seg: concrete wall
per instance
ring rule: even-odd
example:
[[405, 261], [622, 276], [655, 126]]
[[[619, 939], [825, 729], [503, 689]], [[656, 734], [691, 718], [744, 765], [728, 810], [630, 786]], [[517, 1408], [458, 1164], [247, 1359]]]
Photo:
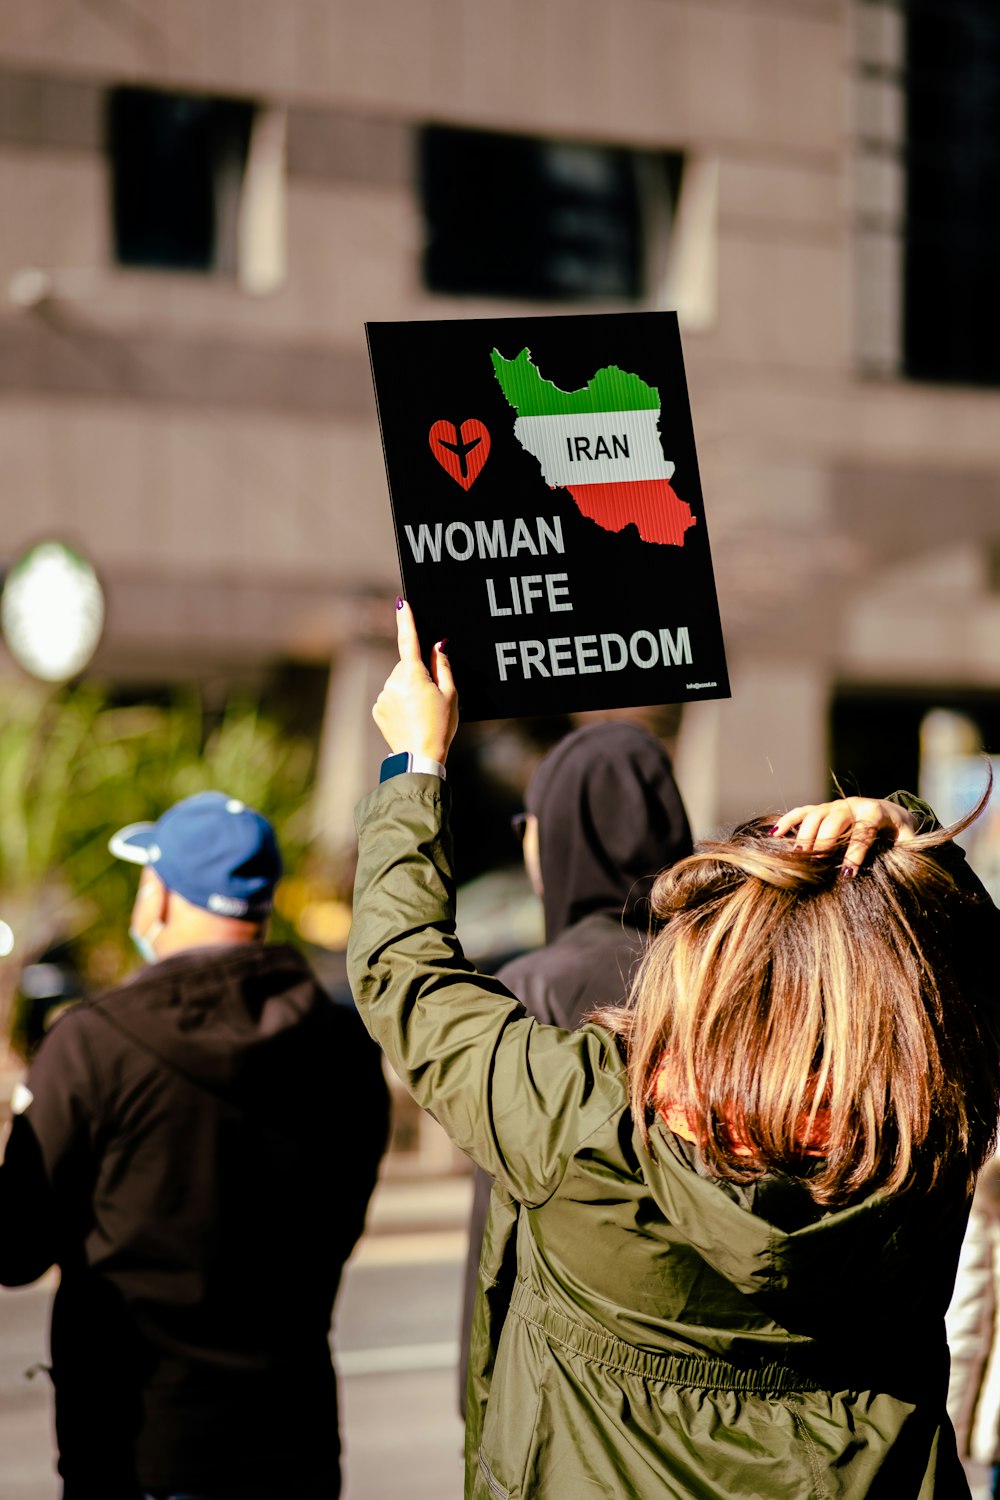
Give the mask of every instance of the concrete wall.
[[[364, 319], [517, 313], [513, 303], [433, 296], [420, 287], [421, 212], [414, 180], [414, 128], [432, 121], [684, 151], [711, 187], [686, 233], [687, 269], [701, 275], [698, 309], [681, 288], [689, 379], [735, 699], [688, 713], [680, 755], [698, 778], [698, 824], [708, 828], [753, 806], [818, 796], [827, 781], [826, 704], [837, 681], [924, 680], [932, 653], [935, 680], [995, 682], [1000, 638], [986, 555], [999, 539], [1000, 396], [906, 385], [893, 377], [898, 346], [899, 18], [894, 7], [833, 0], [433, 0], [286, 0], [279, 6], [258, 0], [134, 0], [127, 12], [62, 0], [22, 0], [0, 16], [0, 292], [25, 265], [51, 270], [53, 297], [33, 309], [0, 306], [0, 463], [5, 550], [51, 529], [83, 541], [108, 580], [113, 608], [102, 663], [111, 673], [173, 672], [288, 656], [326, 658], [357, 633], [358, 610], [394, 591], [397, 573], [361, 325]], [[124, 271], [111, 264], [102, 90], [122, 81], [235, 94], [287, 112], [286, 279], [269, 297], [249, 297], [233, 279]], [[959, 543], [972, 551], [961, 595], [933, 586], [936, 559]], [[665, 304], [669, 275], [648, 305]], [[860, 76], [873, 58], [884, 73]]]

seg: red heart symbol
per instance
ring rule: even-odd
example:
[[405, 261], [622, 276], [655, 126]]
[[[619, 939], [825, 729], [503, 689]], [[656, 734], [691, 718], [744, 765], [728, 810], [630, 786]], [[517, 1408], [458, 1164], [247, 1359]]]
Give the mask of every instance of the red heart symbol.
[[441, 420], [434, 423], [429, 432], [429, 443], [434, 456], [449, 475], [467, 491], [478, 476], [486, 461], [490, 450], [490, 437], [487, 428], [478, 419], [467, 419], [458, 429], [454, 423]]

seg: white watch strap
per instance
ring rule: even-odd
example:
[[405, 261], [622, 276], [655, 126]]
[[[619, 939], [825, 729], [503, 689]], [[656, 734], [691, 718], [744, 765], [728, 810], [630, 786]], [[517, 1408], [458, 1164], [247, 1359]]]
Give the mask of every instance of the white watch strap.
[[410, 755], [410, 771], [434, 775], [443, 780], [447, 780], [446, 769], [444, 765], [428, 757], [415, 754]]

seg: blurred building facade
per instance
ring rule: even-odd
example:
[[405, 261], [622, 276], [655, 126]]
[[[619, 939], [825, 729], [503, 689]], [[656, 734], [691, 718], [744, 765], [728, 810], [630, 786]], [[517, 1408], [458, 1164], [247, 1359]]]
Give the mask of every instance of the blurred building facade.
[[[997, 107], [997, 30], [984, 3], [870, 0], [430, 0], [210, 0], [13, 0], [0, 15], [0, 452], [4, 559], [44, 534], [78, 543], [98, 567], [109, 597], [108, 629], [94, 668], [119, 684], [260, 677], [283, 663], [332, 663], [323, 791], [332, 828], [340, 830], [377, 757], [366, 713], [387, 659], [384, 606], [398, 579], [362, 321], [675, 306], [680, 315], [734, 698], [685, 711], [677, 760], [699, 832], [765, 803], [781, 807], [822, 793], [830, 771], [871, 770], [870, 740], [892, 749], [900, 704], [912, 743], [923, 707], [989, 704], [1000, 673], [1000, 372], [981, 349], [956, 349], [947, 332], [967, 319], [977, 262], [933, 259], [944, 224], [975, 240], [961, 200], [934, 207], [935, 95], [919, 94], [921, 72], [941, 59], [934, 28], [958, 16], [954, 99], [979, 98], [979, 117], [949, 120], [957, 140], [992, 127]], [[973, 301], [980, 343], [1000, 347], [995, 306]], [[516, 212], [518, 237], [537, 252], [520, 263], [505, 240]]]

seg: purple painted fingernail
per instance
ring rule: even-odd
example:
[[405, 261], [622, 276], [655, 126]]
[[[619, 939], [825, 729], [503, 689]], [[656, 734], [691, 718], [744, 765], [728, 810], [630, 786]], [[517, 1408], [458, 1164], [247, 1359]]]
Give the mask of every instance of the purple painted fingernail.
[[775, 823], [768, 831], [768, 836], [773, 836], [777, 833], [779, 825]]
[[437, 643], [436, 649], [441, 653], [447, 655], [448, 638], [444, 638]]
[[395, 607], [398, 612], [403, 606], [403, 598], [397, 595], [395, 602]]
[[849, 880], [854, 878], [857, 873], [857, 867], [851, 864], [845, 863], [841, 866], [840, 873], [841, 878]]

